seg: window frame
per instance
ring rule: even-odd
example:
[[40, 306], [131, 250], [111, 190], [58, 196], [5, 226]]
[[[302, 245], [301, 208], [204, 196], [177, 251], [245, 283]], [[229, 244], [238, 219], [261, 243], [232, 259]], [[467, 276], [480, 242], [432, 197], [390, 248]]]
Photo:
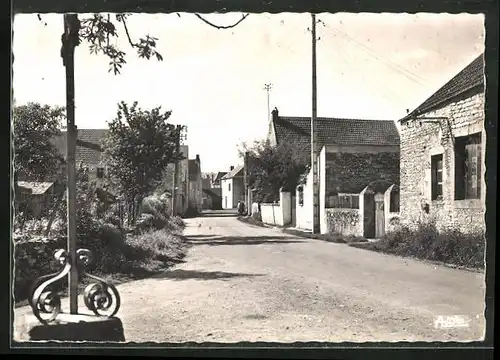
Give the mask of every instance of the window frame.
[[[443, 199], [444, 192], [443, 185], [444, 162], [444, 158], [443, 153], [438, 153], [440, 154], [435, 154], [431, 156], [431, 201], [439, 201]], [[440, 172], [440, 182], [437, 177]], [[437, 168], [438, 164], [440, 164], [440, 168]], [[440, 186], [440, 193], [439, 189]]]
[[479, 132], [455, 138], [455, 175], [454, 179], [455, 189], [454, 199], [459, 201], [462, 200], [477, 200], [481, 199], [482, 183], [482, 163], [483, 159], [482, 150], [482, 133]]

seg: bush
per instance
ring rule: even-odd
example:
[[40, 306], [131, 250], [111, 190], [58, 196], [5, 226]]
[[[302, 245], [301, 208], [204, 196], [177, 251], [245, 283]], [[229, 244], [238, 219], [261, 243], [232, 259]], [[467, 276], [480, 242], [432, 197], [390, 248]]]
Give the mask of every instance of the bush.
[[[179, 259], [180, 254], [182, 254], [181, 248], [183, 248], [187, 243], [183, 237], [176, 234], [173, 234], [165, 230], [152, 230], [127, 239], [127, 245], [133, 249], [129, 249], [129, 255], [133, 256], [142, 253], [142, 257], [146, 252], [152, 260], [157, 260], [162, 262], [166, 262]], [[130, 260], [146, 260], [148, 259], [137, 258], [136, 258]]]
[[[86, 271], [105, 277], [112, 275], [114, 280], [140, 278], [157, 271], [163, 270], [182, 259], [188, 246], [187, 241], [178, 233], [171, 232], [165, 229], [146, 231], [139, 235], [126, 238], [124, 233], [120, 229], [109, 223], [99, 224], [95, 237], [79, 238], [78, 243], [78, 248], [87, 248], [92, 251], [93, 259]], [[34, 238], [17, 234], [14, 251], [15, 261], [15, 278], [14, 293], [16, 302], [26, 299], [35, 280], [41, 276], [56, 272], [61, 269], [60, 265], [54, 260], [53, 255], [57, 249], [66, 248], [67, 241], [65, 237], [46, 239], [42, 237]], [[64, 279], [55, 285], [55, 290], [60, 291], [66, 289], [67, 283]], [[176, 225], [178, 230], [183, 224], [182, 219], [170, 218], [171, 223]]]
[[484, 269], [484, 260], [485, 242], [483, 234], [479, 233], [471, 234], [464, 234], [456, 230], [450, 230], [438, 231], [434, 224], [430, 223], [422, 223], [414, 230], [403, 226], [376, 242], [363, 244], [356, 244], [355, 246], [391, 254], [441, 262], [457, 266], [469, 268]]

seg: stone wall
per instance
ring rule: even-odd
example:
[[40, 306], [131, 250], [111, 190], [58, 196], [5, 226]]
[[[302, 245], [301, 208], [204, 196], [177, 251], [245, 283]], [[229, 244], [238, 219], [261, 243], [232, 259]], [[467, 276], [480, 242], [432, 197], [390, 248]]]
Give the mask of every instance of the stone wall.
[[399, 152], [368, 153], [326, 153], [326, 182], [325, 197], [334, 192], [351, 193], [358, 193], [370, 183], [374, 181], [385, 180], [392, 184], [398, 184], [400, 171], [399, 164]]
[[[440, 120], [436, 123], [416, 120], [410, 120], [402, 123], [400, 133], [401, 140], [400, 155], [401, 174], [400, 179], [400, 206], [401, 222], [410, 226], [422, 221], [435, 221], [438, 228], [454, 228], [466, 233], [485, 229], [484, 214], [485, 184], [484, 179], [485, 140], [486, 136], [484, 129], [484, 104], [485, 98], [482, 89], [474, 89], [469, 92], [437, 109], [420, 116], [429, 117], [445, 117], [450, 120]], [[455, 200], [455, 160], [454, 141], [455, 137], [478, 133], [482, 133], [482, 171], [481, 198], [470, 200]], [[431, 200], [431, 155], [443, 154], [443, 197], [439, 200]]]
[[325, 218], [324, 220], [327, 226], [328, 233], [336, 233], [341, 234], [347, 236], [351, 235], [356, 236], [363, 236], [363, 218], [361, 214], [359, 209], [349, 209], [327, 208], [325, 211]]

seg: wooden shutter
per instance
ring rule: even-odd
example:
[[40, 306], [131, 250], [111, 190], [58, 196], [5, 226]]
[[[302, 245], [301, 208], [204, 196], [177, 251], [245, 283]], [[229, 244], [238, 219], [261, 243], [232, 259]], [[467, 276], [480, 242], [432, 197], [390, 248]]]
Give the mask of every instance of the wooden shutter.
[[481, 148], [480, 144], [475, 141], [470, 141], [472, 142], [465, 146], [466, 154], [466, 172], [465, 176], [466, 180], [466, 198], [472, 199], [476, 198], [480, 198], [480, 190], [481, 176], [480, 174], [481, 170], [480, 166], [481, 160]]

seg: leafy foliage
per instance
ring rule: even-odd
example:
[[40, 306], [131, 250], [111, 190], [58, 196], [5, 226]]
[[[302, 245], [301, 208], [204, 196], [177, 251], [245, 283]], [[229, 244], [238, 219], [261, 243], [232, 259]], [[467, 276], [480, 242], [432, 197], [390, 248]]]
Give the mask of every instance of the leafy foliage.
[[248, 180], [250, 185], [256, 189], [256, 201], [273, 201], [279, 199], [280, 187], [287, 191], [293, 191], [298, 184], [300, 177], [307, 170], [308, 159], [300, 149], [292, 142], [283, 142], [275, 146], [265, 140], [255, 142], [251, 148], [245, 147], [241, 155], [248, 154], [247, 164], [248, 166]]
[[122, 101], [118, 106], [117, 118], [108, 123], [109, 131], [103, 143], [104, 156], [110, 177], [118, 185], [121, 192], [128, 200], [143, 198], [154, 190], [161, 181], [165, 170], [168, 164], [181, 159], [182, 157], [177, 148], [176, 143], [179, 136], [180, 129], [166, 122], [171, 115], [171, 111], [161, 112], [160, 107], [149, 110], [140, 109], [136, 101], [131, 107]]
[[126, 62], [125, 58], [126, 53], [115, 45], [111, 44], [114, 38], [118, 38], [119, 34], [117, 24], [121, 25], [127, 37], [130, 46], [136, 50], [139, 57], [148, 59], [155, 57], [158, 61], [162, 61], [163, 57], [156, 49], [158, 39], [149, 35], [142, 36], [138, 41], [133, 41], [128, 28], [127, 21], [129, 14], [120, 13], [114, 16], [114, 23], [110, 14], [92, 14], [91, 17], [80, 20], [80, 29], [79, 34], [80, 38], [88, 42], [91, 54], [103, 54], [109, 58], [109, 72], [113, 71], [115, 74], [119, 74], [121, 69]]
[[37, 181], [43, 181], [49, 179], [56, 173], [64, 159], [52, 141], [53, 138], [61, 134], [60, 130], [62, 122], [65, 118], [65, 111], [63, 107], [52, 107], [48, 105], [42, 105], [38, 103], [30, 103], [20, 106], [15, 106], [13, 110], [13, 124], [14, 129], [13, 134], [15, 158], [15, 171], [20, 173], [25, 177]]

